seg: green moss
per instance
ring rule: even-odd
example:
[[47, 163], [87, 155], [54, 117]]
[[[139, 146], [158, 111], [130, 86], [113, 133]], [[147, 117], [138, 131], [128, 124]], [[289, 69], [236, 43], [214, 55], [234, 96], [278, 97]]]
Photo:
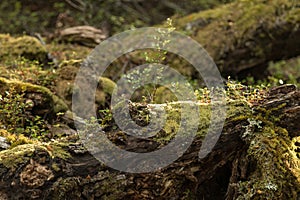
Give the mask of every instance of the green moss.
[[19, 135], [13, 134], [3, 129], [0, 129], [0, 136], [5, 137], [10, 144], [11, 144], [11, 148], [15, 147], [19, 145], [26, 144], [31, 144], [35, 143], [34, 141], [27, 137], [22, 134], [17, 134]]
[[115, 87], [116, 87], [116, 83], [111, 80], [111, 79], [104, 77], [100, 77], [99, 82], [100, 89], [99, 87], [99, 89], [103, 91], [103, 92], [111, 95], [112, 94]]
[[61, 169], [57, 163], [53, 163], [51, 166], [51, 167], [55, 172], [59, 172]]
[[[218, 7], [214, 9], [204, 11], [197, 13], [192, 14], [185, 17], [174, 20], [175, 26], [180, 30], [188, 30], [189, 29], [194, 30], [197, 35], [196, 38], [204, 42], [201, 44], [206, 44], [205, 40], [208, 38], [201, 38], [202, 34], [209, 36], [209, 34], [215, 35], [214, 32], [217, 28], [222, 32], [227, 32], [226, 28], [230, 28], [232, 35], [218, 35], [223, 38], [214, 38], [217, 40], [225, 40], [227, 36], [229, 40], [233, 37], [238, 37], [246, 34], [251, 32], [255, 30], [259, 24], [257, 24], [257, 20], [264, 22], [268, 22], [273, 23], [274, 17], [281, 17], [283, 12], [287, 18], [292, 18], [294, 23], [299, 20], [299, 9], [296, 9], [295, 3], [288, 0], [276, 0], [272, 1], [254, 0], [250, 1], [246, 0], [239, 0], [232, 3], [223, 5]], [[199, 29], [203, 29], [202, 30], [198, 32]], [[214, 36], [210, 36], [210, 38]]]
[[80, 60], [75, 60], [71, 59], [71, 60], [64, 61], [59, 65], [58, 74], [60, 79], [65, 80], [74, 80], [76, 76], [82, 61]]
[[[300, 16], [299, 8], [295, 1], [285, 0], [263, 1], [265, 0], [238, 0], [214, 9], [192, 14], [182, 18], [174, 19], [174, 24], [177, 30], [186, 32], [206, 49], [210, 55], [214, 60], [222, 72], [227, 72], [226, 75], [235, 73], [248, 68], [253, 64], [253, 60], [262, 59], [268, 59], [272, 52], [272, 40], [283, 38], [282, 34], [287, 30], [297, 30]], [[238, 61], [231, 60], [227, 55], [239, 49], [245, 50], [248, 54], [242, 55]], [[280, 22], [281, 28], [277, 28], [277, 22]]]
[[35, 151], [36, 144], [24, 144], [15, 147], [11, 149], [5, 150], [0, 152], [0, 163], [4, 165], [5, 167], [10, 169], [14, 171], [20, 165], [28, 162]]
[[[77, 91], [76, 87], [74, 87], [74, 81], [81, 64], [82, 60], [78, 59], [79, 60], [72, 59], [71, 60], [67, 60], [62, 62], [59, 67], [58, 71], [57, 75], [58, 73], [59, 80], [56, 81], [56, 86], [54, 90], [56, 91], [57, 95], [63, 99], [65, 101], [69, 108], [71, 108], [72, 102], [72, 97], [73, 93], [76, 93]], [[97, 89], [95, 93], [95, 100], [98, 105], [103, 108], [103, 106], [107, 105], [109, 99], [116, 85], [113, 81], [108, 78], [104, 77], [100, 77], [98, 81], [98, 85]]]
[[251, 141], [248, 151], [250, 160], [256, 163], [256, 167], [255, 171], [251, 173], [249, 181], [244, 181], [239, 183], [239, 186], [241, 193], [238, 199], [275, 199], [281, 196], [284, 199], [295, 199], [300, 190], [299, 183], [291, 172], [287, 164], [289, 162], [287, 158], [290, 157], [289, 146], [291, 142], [287, 135], [285, 130], [277, 127], [264, 126], [260, 131], [255, 133], [255, 137]]
[[19, 57], [24, 57], [31, 60], [37, 60], [42, 63], [44, 62], [47, 57], [47, 52], [45, 48], [36, 38], [28, 36], [25, 36], [14, 38], [8, 35], [4, 35], [2, 33], [0, 36], [0, 42], [1, 48], [0, 57], [3, 61], [7, 61], [18, 58]]
[[62, 148], [67, 144], [53, 142], [51, 143], [42, 143], [36, 142], [33, 144], [26, 144], [18, 145], [12, 148], [2, 151], [0, 151], [0, 164], [3, 164], [5, 167], [10, 169], [14, 171], [16, 169], [21, 165], [26, 163], [31, 159], [35, 152], [36, 151], [44, 151], [48, 153], [51, 158], [59, 158], [64, 159], [64, 160], [72, 156]]
[[44, 143], [40, 146], [42, 147], [47, 151], [51, 158], [60, 158], [64, 160], [65, 160], [71, 157], [70, 153], [63, 148], [67, 148], [67, 147], [69, 143], [68, 142], [64, 143], [60, 142], [53, 141], [55, 142]]
[[42, 69], [42, 67], [38, 62], [34, 61], [29, 61], [28, 59], [22, 58], [16, 58], [18, 59], [9, 60], [12, 62], [7, 62], [3, 65], [0, 64], [0, 71], [1, 77], [2, 77], [13, 80], [17, 80], [47, 87], [51, 89], [52, 88], [57, 77], [56, 76], [55, 70], [46, 69]]
[[291, 170], [293, 174], [297, 179], [297, 180], [300, 184], [300, 153], [299, 151], [300, 137], [294, 137], [291, 142], [289, 146], [289, 151], [287, 154], [287, 159], [286, 157], [287, 163], [287, 167]]
[[54, 113], [63, 112], [68, 110], [68, 108], [66, 104], [59, 98], [51, 92], [48, 88], [41, 86], [23, 82], [16, 80], [10, 80], [3, 78], [0, 77], [0, 91], [3, 92], [7, 90], [12, 87], [16, 89], [16, 91], [21, 93], [24, 92], [42, 93], [47, 100], [47, 101], [51, 102], [51, 105]]
[[[176, 135], [179, 128], [182, 115], [181, 110], [182, 112], [181, 103], [179, 102], [171, 102], [173, 103], [161, 104], [161, 106], [165, 109], [166, 115], [166, 121], [164, 126], [160, 132], [155, 136], [155, 140], [156, 140], [164, 144], [172, 139]], [[226, 115], [227, 113], [227, 119], [225, 123], [230, 123], [230, 122], [249, 118], [252, 114], [251, 109], [246, 103], [238, 100], [228, 102], [226, 106], [227, 110]], [[199, 118], [189, 118], [191, 124], [199, 123], [197, 135], [199, 137], [205, 137], [209, 128], [211, 124], [211, 103], [196, 103], [199, 107]], [[217, 117], [213, 120], [219, 120]], [[188, 133], [189, 131], [187, 128], [186, 132]], [[215, 127], [210, 127], [213, 129]], [[186, 112], [189, 113], [191, 112]], [[188, 117], [190, 116], [185, 116]]]
[[46, 44], [46, 47], [52, 55], [54, 55], [62, 67], [68, 65], [76, 66], [80, 66], [82, 59], [86, 58], [89, 54], [92, 49], [84, 46], [73, 44], [61, 44], [54, 41], [50, 42], [52, 43]]
[[163, 103], [177, 101], [177, 99], [175, 95], [175, 94], [171, 93], [173, 92], [166, 87], [162, 86], [158, 88], [157, 88], [155, 92], [154, 101], [154, 103]]
[[282, 109], [287, 105], [281, 104], [276, 107], [269, 110], [261, 108], [256, 111], [259, 115], [253, 113], [252, 120], [256, 121], [259, 126], [251, 127], [251, 123], [245, 127], [247, 132], [251, 129], [252, 133], [244, 134], [246, 140], [250, 142], [248, 150], [248, 159], [250, 159], [252, 163], [256, 163], [254, 169], [249, 176], [248, 180], [239, 182], [238, 186], [240, 192], [237, 199], [276, 199], [281, 196], [281, 199], [296, 199], [298, 191], [300, 193], [299, 170], [299, 157], [295, 156], [294, 142], [291, 139], [286, 129], [276, 126], [276, 122], [280, 121], [280, 117], [274, 117], [279, 109]]

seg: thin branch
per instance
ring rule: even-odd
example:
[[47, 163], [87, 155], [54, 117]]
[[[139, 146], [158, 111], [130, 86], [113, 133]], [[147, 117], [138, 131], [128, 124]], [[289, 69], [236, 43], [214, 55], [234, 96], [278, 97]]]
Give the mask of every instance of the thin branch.
[[83, 1], [79, 0], [75, 0], [72, 1], [75, 1], [75, 3], [70, 0], [65, 0], [69, 5], [78, 10], [82, 12], [84, 12], [86, 7], [86, 5]]

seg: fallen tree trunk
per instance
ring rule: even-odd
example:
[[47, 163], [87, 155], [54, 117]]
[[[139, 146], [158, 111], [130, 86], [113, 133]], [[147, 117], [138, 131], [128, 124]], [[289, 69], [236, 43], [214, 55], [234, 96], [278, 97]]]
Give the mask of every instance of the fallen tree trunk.
[[[238, 102], [230, 104], [225, 125], [222, 134], [212, 152], [199, 161], [198, 154], [203, 137], [198, 135], [183, 156], [167, 167], [152, 173], [133, 174], [120, 172], [109, 168], [97, 161], [78, 141], [77, 135], [62, 139], [60, 142], [38, 143], [21, 145], [0, 152], [0, 195], [2, 199], [215, 199], [295, 199], [299, 198], [300, 187], [299, 164], [300, 133], [299, 116], [300, 91], [292, 85], [286, 85], [269, 90], [266, 97], [250, 108], [246, 103]], [[156, 140], [152, 141], [132, 138], [119, 131], [107, 132], [109, 138], [124, 149], [139, 152], [146, 150], [151, 151], [162, 144]]]
[[188, 16], [174, 20], [175, 26], [178, 30], [187, 32], [193, 38], [201, 44], [205, 48], [215, 61], [224, 77], [231, 76], [237, 76], [242, 79], [248, 75], [256, 77], [263, 76], [269, 62], [298, 56], [300, 52], [299, 44], [300, 32], [298, 25], [300, 21], [299, 8], [299, 3], [287, 0], [266, 1], [256, 0], [254, 1], [238, 1], [207, 11], [192, 14]]
[[[265, 78], [268, 74], [266, 70], [270, 62], [296, 57], [300, 54], [300, 31], [299, 26], [300, 20], [299, 3], [295, 1], [286, 0], [264, 1], [260, 0], [250, 1], [237, 1], [223, 5], [213, 9], [191, 14], [187, 16], [173, 19], [173, 24], [177, 31], [186, 34], [202, 45], [213, 59], [224, 77], [230, 76], [241, 80], [250, 76], [257, 78]], [[196, 79], [199, 79], [198, 73], [188, 62], [176, 55], [170, 54], [167, 58], [167, 63], [183, 74]], [[113, 69], [109, 75], [111, 78], [125, 66], [129, 68], [145, 63], [143, 56], [138, 56], [134, 54], [129, 58], [124, 58], [114, 65], [118, 70]]]
[[74, 27], [66, 28], [62, 30], [57, 32], [56, 37], [58, 37], [58, 40], [64, 42], [76, 43], [90, 47], [94, 47], [98, 45], [102, 41], [106, 39], [107, 38], [107, 34], [103, 31], [94, 27], [90, 26], [76, 26]]

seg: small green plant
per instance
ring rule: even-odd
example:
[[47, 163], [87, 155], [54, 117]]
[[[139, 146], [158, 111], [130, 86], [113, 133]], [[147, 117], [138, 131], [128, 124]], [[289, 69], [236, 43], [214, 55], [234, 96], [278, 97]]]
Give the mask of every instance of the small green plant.
[[[261, 100], [265, 97], [265, 92], [268, 88], [269, 87], [263, 84], [251, 86], [244, 85], [237, 81], [232, 81], [228, 76], [228, 80], [225, 86], [225, 89], [221, 89], [220, 93], [221, 92], [225, 92], [224, 93], [226, 96], [228, 101], [234, 100], [238, 100], [246, 102], [249, 104], [255, 104], [255, 103], [260, 101]], [[215, 90], [216, 88], [209, 89], [205, 87], [206, 88], [200, 88], [194, 91], [197, 98], [200, 102], [206, 103], [210, 103], [211, 99], [210, 94], [211, 94], [211, 90]]]
[[17, 135], [23, 134], [28, 137], [38, 139], [49, 133], [46, 121], [39, 116], [38, 115], [34, 116], [30, 113], [33, 105], [33, 102], [29, 100], [24, 97], [25, 93], [18, 93], [15, 88], [12, 87], [2, 95], [0, 93], [0, 114], [1, 128], [6, 130]]
[[170, 40], [165, 38], [171, 37], [170, 36], [171, 34], [175, 29], [175, 27], [173, 25], [172, 19], [168, 18], [167, 19], [164, 26], [167, 28], [161, 29], [159, 27], [158, 32], [158, 36], [150, 36], [156, 41], [155, 46], [156, 50], [148, 51], [144, 52], [144, 57], [147, 63], [160, 63], [166, 60], [166, 56], [168, 52], [166, 50], [162, 50], [166, 47], [166, 45], [170, 43]]
[[[155, 49], [150, 49], [144, 52], [142, 55], [145, 60], [147, 64], [156, 63], [161, 63], [163, 64], [166, 60], [166, 56], [168, 52], [163, 49], [167, 46], [166, 45], [170, 43], [170, 39], [166, 39], [171, 36], [171, 34], [175, 29], [173, 25], [172, 19], [168, 18], [165, 23], [165, 28], [159, 28], [158, 30], [158, 34], [153, 36], [148, 36], [153, 38], [155, 41]], [[143, 85], [144, 91], [143, 89], [141, 93], [146, 93], [146, 95], [141, 96], [143, 102], [152, 103], [154, 102], [154, 99], [155, 93], [159, 85], [155, 83], [149, 84], [144, 85], [142, 83], [143, 83], [141, 79], [141, 74], [147, 75], [146, 79], [154, 77], [159, 83], [162, 78], [163, 68], [157, 68], [154, 72], [147, 68], [142, 71], [136, 71], [133, 73], [126, 75], [125, 77], [129, 83], [130, 83], [138, 85]], [[137, 89], [139, 88], [134, 88]]]
[[231, 99], [238, 99], [246, 101], [250, 103], [254, 103], [264, 98], [265, 93], [264, 91], [268, 88], [267, 86], [263, 84], [252, 86], [248, 86], [244, 85], [239, 82], [235, 81], [232, 81], [229, 76], [228, 79], [226, 86], [227, 88], [226, 92], [227, 96]]
[[99, 125], [100, 123], [103, 128], [104, 128], [108, 127], [111, 123], [113, 119], [113, 117], [112, 113], [110, 109], [103, 109], [105, 110], [100, 110], [98, 111], [99, 115], [100, 116], [98, 122], [99, 120]]
[[6, 77], [10, 79], [16, 79], [21, 81], [44, 86], [49, 87], [54, 87], [57, 76], [56, 71], [53, 69], [42, 69], [42, 65], [36, 60], [31, 61], [23, 57], [18, 58], [11, 61], [7, 61], [5, 62], [3, 68], [0, 63], [0, 70], [1, 76]]
[[197, 98], [200, 102], [209, 103], [210, 101], [210, 93], [209, 89], [205, 87], [206, 88], [200, 88], [196, 90], [195, 89], [195, 94]]

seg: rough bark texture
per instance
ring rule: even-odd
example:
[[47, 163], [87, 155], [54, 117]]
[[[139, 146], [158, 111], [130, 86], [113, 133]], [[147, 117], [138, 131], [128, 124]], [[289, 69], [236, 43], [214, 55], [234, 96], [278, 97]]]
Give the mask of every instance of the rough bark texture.
[[94, 47], [107, 38], [107, 34], [103, 31], [94, 27], [88, 26], [77, 26], [75, 27], [65, 28], [57, 33], [56, 37], [58, 37], [60, 41], [75, 43], [77, 43], [90, 47]]
[[[141, 174], [133, 174], [118, 172], [103, 165], [93, 158], [77, 140], [77, 136], [69, 136], [68, 140], [60, 143], [36, 144], [25, 144], [0, 152], [0, 193], [2, 199], [214, 199], [299, 199], [299, 152], [300, 141], [298, 137], [300, 133], [299, 116], [300, 92], [292, 85], [286, 85], [270, 90], [264, 99], [251, 108], [251, 112], [240, 112], [227, 118], [221, 137], [211, 153], [202, 160], [197, 159], [203, 137], [197, 137], [186, 153], [174, 163], [157, 172]], [[146, 149], [151, 151], [159, 146], [158, 141], [140, 140], [122, 136], [118, 133], [113, 136], [109, 136], [113, 141], [120, 144], [124, 149], [139, 152]], [[243, 104], [235, 104], [235, 110], [247, 106]]]

